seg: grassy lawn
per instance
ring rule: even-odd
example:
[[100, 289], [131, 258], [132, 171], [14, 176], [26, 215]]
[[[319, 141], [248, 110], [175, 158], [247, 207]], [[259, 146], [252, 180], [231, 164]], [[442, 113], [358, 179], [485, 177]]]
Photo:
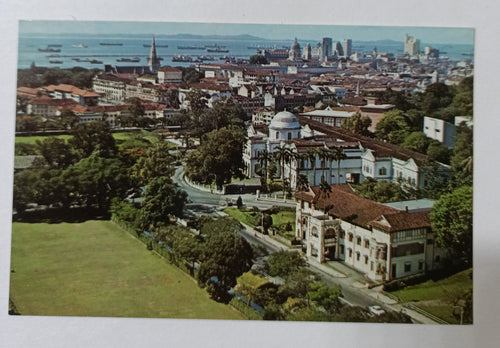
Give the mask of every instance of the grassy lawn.
[[234, 208], [228, 208], [224, 209], [225, 213], [241, 222], [246, 224], [252, 227], [256, 227], [256, 217], [252, 215], [252, 211], [245, 208], [240, 209]]
[[235, 319], [245, 319], [241, 313], [226, 305], [210, 300], [206, 291], [198, 287], [195, 281], [181, 271], [150, 251], [140, 242], [111, 222], [107, 221], [87, 221], [83, 223], [37, 224], [13, 223], [10, 290], [10, 296], [21, 315], [89, 316], [172, 318]]
[[450, 323], [458, 323], [457, 318], [453, 314], [453, 301], [462, 297], [467, 291], [471, 290], [473, 285], [472, 278], [472, 269], [468, 269], [444, 279], [435, 282], [431, 280], [421, 284], [406, 287], [405, 289], [392, 292], [390, 293], [400, 298], [402, 302], [410, 302], [428, 312]]
[[[15, 143], [22, 143], [35, 144], [37, 140], [38, 140], [42, 141], [48, 137], [49, 136], [16, 136], [15, 139]], [[60, 139], [64, 139], [66, 141], [72, 137], [71, 135], [57, 135], [53, 137], [55, 137]]]

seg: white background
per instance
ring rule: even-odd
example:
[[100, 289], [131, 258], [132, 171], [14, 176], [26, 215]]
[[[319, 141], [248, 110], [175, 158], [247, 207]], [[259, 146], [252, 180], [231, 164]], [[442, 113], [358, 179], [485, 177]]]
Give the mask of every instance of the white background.
[[[344, 346], [367, 347], [500, 347], [499, 302], [498, 295], [500, 250], [498, 221], [498, 152], [496, 135], [500, 124], [500, 117], [497, 110], [499, 86], [497, 68], [499, 38], [498, 5], [495, 1], [435, 0], [404, 1], [397, 0], [352, 1], [247, 0], [243, 2], [215, 0], [206, 3], [196, 0], [173, 1], [145, 0], [138, 1], [92, 0], [70, 2], [59, 0], [32, 0], [12, 1], [0, 0], [0, 60], [1, 64], [0, 95], [1, 100], [0, 129], [2, 141], [0, 179], [0, 320], [0, 347], [134, 347], [138, 346], [179, 347], [207, 346], [212, 347], [333, 347]], [[427, 26], [470, 27], [476, 28], [475, 83], [475, 212], [475, 246], [474, 275], [475, 325], [466, 327], [443, 326], [330, 323], [253, 322], [151, 319], [80, 318], [72, 317], [11, 317], [7, 316], [10, 251], [11, 213], [17, 47], [17, 23], [19, 19], [101, 20], [249, 23], [290, 24]]]

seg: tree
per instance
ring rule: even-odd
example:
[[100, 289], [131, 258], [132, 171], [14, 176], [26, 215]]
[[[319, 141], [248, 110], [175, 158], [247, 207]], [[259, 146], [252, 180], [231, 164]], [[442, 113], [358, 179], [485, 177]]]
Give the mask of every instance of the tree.
[[343, 120], [340, 127], [341, 128], [354, 133], [366, 136], [370, 135], [370, 131], [367, 129], [371, 126], [372, 122], [370, 118], [366, 116], [363, 116], [358, 112], [352, 116]]
[[74, 162], [76, 156], [75, 155], [71, 146], [66, 143], [65, 140], [54, 137], [48, 137], [42, 140], [44, 141], [37, 140], [36, 145], [38, 149], [38, 152], [42, 155], [49, 166], [55, 168], [65, 168]]
[[427, 149], [427, 155], [434, 161], [435, 161], [446, 164], [450, 164], [450, 159], [451, 151], [443, 144], [438, 141], [434, 140], [431, 140], [429, 145]]
[[300, 191], [307, 190], [309, 186], [309, 182], [307, 176], [303, 174], [299, 174], [297, 178], [297, 190]]
[[164, 142], [160, 142], [147, 149], [145, 155], [140, 157], [132, 168], [131, 167], [132, 176], [138, 181], [139, 185], [146, 185], [150, 179], [162, 176], [167, 177], [171, 177], [174, 173], [173, 165], [174, 160], [173, 156], [169, 154], [168, 145]]
[[344, 151], [341, 147], [335, 147], [331, 150], [330, 154], [331, 152], [330, 158], [331, 158], [337, 162], [337, 184], [340, 184], [340, 164], [342, 160], [347, 159], [347, 156]]
[[149, 182], [144, 195], [144, 200], [141, 204], [141, 226], [146, 229], [151, 227], [154, 228], [170, 224], [172, 215], [178, 217], [182, 216], [184, 206], [187, 200], [187, 196], [186, 192], [177, 188], [170, 178], [164, 177], [158, 177], [149, 181]]
[[460, 82], [458, 86], [452, 102], [453, 107], [455, 115], [469, 116], [473, 116], [473, 77], [466, 77]]
[[78, 125], [72, 131], [73, 137], [68, 140], [68, 142], [75, 150], [79, 158], [89, 157], [96, 149], [100, 157], [114, 157], [117, 153], [117, 149], [115, 141], [111, 133], [108, 123], [99, 121], [100, 122], [91, 122]]
[[205, 284], [215, 276], [218, 280], [212, 285], [216, 288], [218, 293], [227, 293], [228, 290], [236, 285], [236, 279], [251, 268], [253, 255], [252, 249], [246, 240], [232, 231], [221, 231], [207, 235], [201, 258], [201, 264], [198, 276], [201, 283]]
[[280, 250], [279, 252], [271, 254], [267, 259], [265, 267], [268, 274], [272, 276], [279, 276], [284, 277], [288, 276], [293, 273], [306, 266], [306, 262], [305, 261], [298, 252]]
[[264, 178], [263, 188], [267, 191], [267, 186], [269, 179], [269, 172], [268, 170], [269, 164], [272, 160], [272, 156], [273, 157], [271, 153], [269, 153], [267, 149], [265, 149], [259, 154], [258, 158], [260, 162], [261, 170], [261, 176], [265, 177]]
[[260, 55], [251, 55], [249, 59], [249, 64], [253, 65], [258, 64], [268, 64], [267, 60], [264, 56]]
[[308, 160], [312, 169], [313, 169], [313, 186], [316, 186], [316, 161], [317, 151], [316, 153], [315, 149], [308, 149], [306, 152], [306, 157]]
[[64, 129], [70, 129], [74, 128], [77, 124], [79, 120], [78, 118], [72, 110], [67, 109], [63, 109], [60, 116], [60, 120], [62, 125]]
[[472, 169], [473, 159], [473, 130], [465, 126], [458, 126], [455, 145], [453, 149], [453, 154], [451, 158], [451, 165], [457, 185], [472, 185], [473, 175]]
[[244, 165], [242, 158], [243, 145], [245, 140], [245, 136], [242, 129], [231, 127], [229, 128], [223, 128], [219, 130], [215, 130], [206, 135], [205, 140], [196, 151], [189, 153], [186, 158], [186, 164], [185, 171], [189, 178], [196, 181], [209, 184], [214, 181], [219, 188], [224, 184], [230, 182], [232, 177], [241, 175], [241, 171]]
[[417, 132], [413, 132], [408, 135], [404, 140], [402, 144], [402, 147], [410, 150], [425, 154], [427, 151], [428, 147], [430, 143], [430, 140], [423, 132], [419, 131]]
[[[436, 113], [441, 109], [448, 107], [452, 103], [453, 99], [453, 89], [445, 84], [439, 82], [427, 86], [425, 91], [422, 95], [421, 108], [425, 115], [432, 116], [437, 116]], [[447, 121], [453, 121], [448, 119], [444, 119]]]
[[396, 109], [386, 112], [381, 118], [376, 127], [376, 134], [377, 138], [388, 141], [395, 144], [401, 144], [408, 133], [410, 129], [407, 121], [403, 115], [401, 110]]
[[308, 294], [309, 299], [314, 302], [321, 306], [330, 313], [334, 313], [338, 311], [340, 307], [340, 302], [339, 298], [342, 297], [342, 292], [340, 286], [336, 286], [332, 288], [321, 282], [317, 282], [312, 284]]
[[431, 223], [436, 235], [436, 241], [438, 245], [449, 250], [452, 256], [462, 258], [470, 264], [472, 260], [473, 206], [472, 202], [473, 198], [473, 191], [472, 186], [462, 186], [447, 194], [441, 196], [435, 204], [431, 213]]

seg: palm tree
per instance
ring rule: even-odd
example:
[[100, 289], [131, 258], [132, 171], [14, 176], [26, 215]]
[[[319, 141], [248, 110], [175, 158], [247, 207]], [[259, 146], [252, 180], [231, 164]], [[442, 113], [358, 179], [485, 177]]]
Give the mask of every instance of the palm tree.
[[306, 190], [308, 188], [309, 184], [308, 178], [306, 175], [302, 174], [299, 174], [297, 178], [297, 186], [296, 186], [298, 191]]
[[316, 186], [316, 156], [317, 154], [315, 150], [313, 149], [308, 149], [305, 154], [305, 156], [310, 163], [313, 170], [313, 186]]
[[325, 215], [332, 206], [331, 205], [327, 205], [327, 198], [329, 198], [332, 191], [332, 189], [330, 185], [324, 180], [323, 179], [320, 185], [320, 192], [324, 207], [323, 206], [324, 212]]
[[333, 159], [337, 162], [337, 184], [340, 184], [340, 162], [344, 159], [348, 158], [347, 157], [343, 149], [339, 147], [334, 147], [332, 150], [332, 155]]
[[267, 191], [268, 177], [268, 167], [269, 161], [273, 160], [272, 159], [272, 155], [267, 151], [269, 150], [265, 149], [259, 154], [258, 158], [260, 162], [261, 168], [263, 168], [264, 172], [263, 174], [265, 178], [265, 187]]
[[327, 149], [323, 147], [317, 150], [318, 155], [320, 159], [322, 170], [322, 177], [321, 182], [325, 181], [326, 183], [325, 176], [326, 162], [329, 155], [328, 153], [328, 149]]
[[285, 195], [285, 188], [284, 167], [285, 163], [288, 159], [289, 155], [289, 151], [286, 145], [282, 145], [275, 148], [275, 150], [274, 155], [277, 161], [279, 161], [281, 169], [281, 177], [283, 189], [283, 195]]

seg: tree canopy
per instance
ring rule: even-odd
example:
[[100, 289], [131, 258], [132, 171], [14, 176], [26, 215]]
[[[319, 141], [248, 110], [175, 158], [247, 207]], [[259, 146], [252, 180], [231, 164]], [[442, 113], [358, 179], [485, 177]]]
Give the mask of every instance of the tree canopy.
[[377, 124], [376, 129], [376, 134], [377, 138], [388, 141], [395, 144], [401, 144], [405, 138], [408, 134], [410, 130], [408, 123], [401, 110], [396, 109], [386, 112]]
[[372, 122], [370, 118], [366, 116], [362, 116], [359, 112], [354, 115], [350, 117], [343, 120], [341, 126], [341, 128], [357, 134], [368, 136], [371, 132], [367, 129], [371, 126]]
[[471, 186], [462, 186], [447, 194], [441, 196], [435, 204], [431, 213], [431, 221], [433, 229], [436, 234], [436, 240], [439, 246], [443, 247], [449, 250], [452, 256], [464, 258], [468, 263], [472, 262], [473, 208], [473, 190]]

